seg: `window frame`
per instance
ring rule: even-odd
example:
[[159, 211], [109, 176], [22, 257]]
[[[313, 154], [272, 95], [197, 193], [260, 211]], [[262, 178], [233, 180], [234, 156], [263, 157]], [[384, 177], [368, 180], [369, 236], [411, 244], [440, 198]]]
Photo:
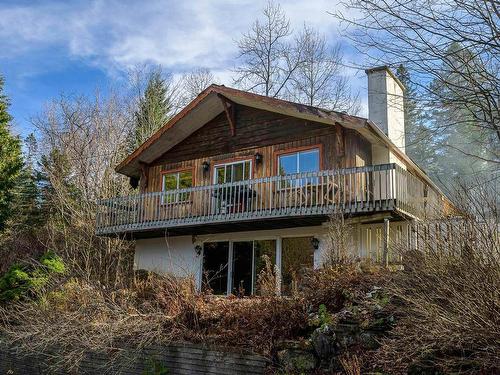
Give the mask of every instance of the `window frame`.
[[[316, 144], [314, 145], [304, 146], [286, 149], [274, 152], [274, 176], [281, 176], [279, 173], [280, 157], [285, 156], [296, 154], [299, 154], [305, 152], [318, 150], [318, 172], [323, 170], [323, 144]], [[293, 189], [297, 186], [282, 186], [281, 178], [278, 182], [278, 187], [276, 188], [280, 191], [288, 189]], [[297, 174], [302, 172], [296, 172], [290, 174]]]
[[[318, 150], [319, 166], [319, 171], [323, 170], [323, 144], [316, 144], [314, 145], [304, 146], [286, 149], [274, 152], [274, 172], [275, 176], [279, 176], [279, 171], [280, 157], [294, 154], [298, 154], [304, 152]], [[300, 172], [296, 172], [291, 174], [301, 173]]]
[[[172, 190], [179, 190], [180, 178], [180, 174], [184, 172], [191, 172], [191, 187], [195, 187], [195, 180], [194, 167], [186, 167], [184, 168], [180, 168], [168, 170], [164, 170], [160, 172], [161, 177], [160, 180], [160, 191], [163, 193], [170, 190], [165, 190], [165, 180], [166, 176], [171, 175], [176, 175], [176, 189]], [[177, 193], [175, 200], [171, 202], [167, 202], [165, 199], [165, 195], [162, 195], [161, 202], [162, 205], [169, 205], [190, 203], [192, 202], [190, 193], [188, 199], [180, 200], [180, 193]]]
[[213, 165], [212, 170], [212, 176], [211, 178], [212, 184], [220, 184], [217, 182], [217, 178], [216, 169], [219, 167], [225, 167], [237, 164], [243, 164], [246, 162], [250, 162], [249, 171], [249, 176], [248, 180], [252, 180], [254, 173], [254, 158], [252, 157], [243, 157], [239, 158], [236, 158], [225, 160], [218, 161]]

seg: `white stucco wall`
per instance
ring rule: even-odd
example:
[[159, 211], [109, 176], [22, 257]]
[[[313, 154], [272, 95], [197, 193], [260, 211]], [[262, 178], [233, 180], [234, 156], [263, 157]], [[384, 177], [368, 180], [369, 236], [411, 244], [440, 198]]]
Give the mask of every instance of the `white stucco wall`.
[[192, 240], [192, 236], [181, 236], [177, 237], [142, 239], [136, 241], [135, 262], [135, 269], [142, 269], [162, 273], [168, 273], [178, 277], [193, 277], [197, 278], [201, 271], [201, 257], [196, 255], [195, 249]]
[[369, 118], [372, 121], [391, 139], [394, 144], [404, 152], [405, 148], [404, 106], [403, 105], [403, 89], [400, 84], [387, 69], [378, 69], [373, 71], [367, 71], [368, 79], [368, 96]]
[[[328, 256], [330, 248], [331, 238], [328, 234], [328, 225], [322, 226], [290, 228], [282, 229], [227, 233], [198, 236], [194, 238], [190, 236], [144, 239], [136, 241], [135, 268], [170, 274], [179, 277], [192, 277], [195, 281], [197, 288], [201, 286], [203, 254], [197, 255], [195, 249], [195, 244], [213, 241], [244, 241], [274, 239], [278, 242], [276, 247], [280, 248], [280, 239], [287, 238], [311, 236], [319, 238], [319, 245], [314, 254], [314, 267], [319, 268]], [[383, 224], [362, 224], [356, 223], [351, 226], [351, 254], [360, 257], [370, 257], [375, 260], [381, 253]], [[400, 222], [390, 224], [390, 231], [391, 241], [397, 241], [398, 233], [406, 231], [406, 223]], [[278, 250], [277, 259], [281, 256]]]

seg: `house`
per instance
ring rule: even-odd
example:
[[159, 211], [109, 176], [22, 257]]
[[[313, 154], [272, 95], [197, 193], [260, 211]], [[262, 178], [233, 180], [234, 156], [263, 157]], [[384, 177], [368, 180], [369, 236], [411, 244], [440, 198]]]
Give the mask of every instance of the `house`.
[[332, 213], [343, 215], [349, 219], [354, 254], [388, 262], [391, 242], [411, 238], [408, 222], [445, 214], [450, 204], [435, 184], [405, 153], [405, 140], [402, 84], [386, 66], [367, 70], [368, 84], [369, 119], [262, 96], [219, 85], [210, 86], [117, 166], [116, 171], [131, 178], [132, 185], [139, 186], [139, 194], [102, 200], [98, 204], [96, 231], [100, 235], [113, 235], [136, 240], [135, 266], [139, 269], [170, 273], [177, 276], [194, 278], [199, 289], [206, 283], [217, 294], [241, 293], [246, 294], [258, 293], [257, 276], [264, 266], [263, 255], [267, 255], [281, 275], [283, 293], [293, 287], [303, 266], [321, 266], [328, 249], [328, 222]]

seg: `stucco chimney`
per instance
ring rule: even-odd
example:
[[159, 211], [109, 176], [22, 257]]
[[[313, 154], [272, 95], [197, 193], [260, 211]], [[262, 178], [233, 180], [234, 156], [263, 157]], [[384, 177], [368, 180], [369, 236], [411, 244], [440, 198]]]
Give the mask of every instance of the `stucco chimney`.
[[386, 66], [379, 67], [365, 70], [368, 77], [368, 97], [369, 119], [378, 126], [392, 141], [392, 142], [405, 153], [405, 136], [404, 115], [403, 98], [404, 86], [391, 70]]

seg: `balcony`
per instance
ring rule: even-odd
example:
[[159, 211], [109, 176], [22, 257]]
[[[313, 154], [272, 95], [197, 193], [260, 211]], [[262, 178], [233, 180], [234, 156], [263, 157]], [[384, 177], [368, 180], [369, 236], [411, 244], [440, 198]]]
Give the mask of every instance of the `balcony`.
[[262, 221], [270, 219], [286, 219], [316, 217], [325, 218], [334, 213], [357, 214], [390, 211], [419, 218], [423, 218], [436, 209], [440, 196], [423, 181], [395, 164], [379, 165], [260, 178], [230, 183], [202, 186], [99, 200], [97, 204], [96, 233], [100, 235], [123, 234], [169, 228], [198, 227], [207, 225]]

